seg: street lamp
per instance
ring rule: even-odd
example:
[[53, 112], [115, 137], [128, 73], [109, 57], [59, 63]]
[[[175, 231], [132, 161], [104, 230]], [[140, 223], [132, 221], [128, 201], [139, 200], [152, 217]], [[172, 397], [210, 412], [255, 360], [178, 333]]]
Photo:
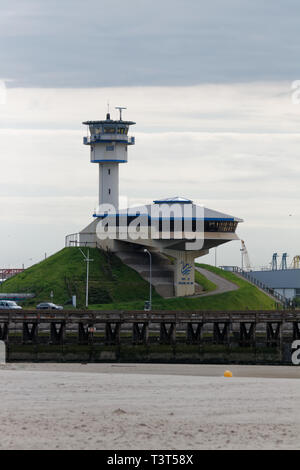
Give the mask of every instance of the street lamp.
[[[25, 270], [25, 263], [22, 264], [22, 269]], [[32, 258], [31, 258], [26, 261], [31, 261], [34, 259]], [[28, 267], [29, 267], [29, 266], [28, 265]]]
[[79, 249], [84, 257], [84, 259], [87, 264], [87, 268], [86, 283], [86, 308], [88, 308], [88, 292], [89, 274], [89, 262], [95, 261], [94, 260], [89, 258], [89, 248], [88, 250], [87, 257], [84, 253], [79, 246]]
[[148, 254], [149, 256], [150, 263], [149, 268], [149, 281], [150, 285], [149, 298], [149, 310], [153, 309], [152, 308], [152, 256], [149, 250], [145, 249], [144, 248], [144, 252]]

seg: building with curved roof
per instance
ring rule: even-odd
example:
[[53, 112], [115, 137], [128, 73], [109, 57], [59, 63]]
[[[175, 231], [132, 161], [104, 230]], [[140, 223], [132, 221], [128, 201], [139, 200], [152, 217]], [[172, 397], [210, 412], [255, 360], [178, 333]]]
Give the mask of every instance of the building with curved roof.
[[[156, 199], [150, 204], [120, 210], [118, 205], [119, 199], [119, 164], [128, 162], [128, 146], [136, 144], [134, 137], [128, 136], [129, 127], [136, 124], [132, 121], [122, 121], [122, 107], [120, 111], [120, 120], [111, 120], [109, 113], [106, 120], [83, 122], [88, 126], [90, 135], [84, 138], [84, 144], [90, 146], [90, 154], [91, 162], [98, 164], [99, 178], [99, 204], [97, 210], [93, 216], [94, 220], [84, 229], [80, 233], [80, 243], [93, 246], [96, 242], [99, 247], [113, 251], [124, 260], [132, 260], [131, 265], [137, 269], [138, 258], [142, 256], [147, 262], [146, 253], [153, 255], [161, 269], [157, 268], [157, 278], [164, 277], [163, 261], [171, 260], [168, 270], [168, 275], [172, 280], [173, 289], [167, 289], [169, 296], [186, 296], [195, 294], [194, 267], [194, 259], [207, 254], [210, 249], [233, 240], [239, 240], [235, 230], [242, 219], [198, 205], [188, 198], [178, 196]], [[147, 279], [147, 269], [142, 271]], [[131, 253], [126, 258], [123, 253]]]

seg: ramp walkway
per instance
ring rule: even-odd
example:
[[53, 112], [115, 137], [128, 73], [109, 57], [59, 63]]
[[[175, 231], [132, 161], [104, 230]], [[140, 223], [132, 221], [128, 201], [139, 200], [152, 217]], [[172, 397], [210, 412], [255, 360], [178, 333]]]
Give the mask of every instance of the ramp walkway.
[[196, 266], [195, 269], [209, 280], [214, 283], [217, 287], [216, 289], [212, 291], [207, 293], [201, 294], [201, 297], [214, 295], [232, 291], [239, 289], [239, 286], [216, 274], [208, 270]]

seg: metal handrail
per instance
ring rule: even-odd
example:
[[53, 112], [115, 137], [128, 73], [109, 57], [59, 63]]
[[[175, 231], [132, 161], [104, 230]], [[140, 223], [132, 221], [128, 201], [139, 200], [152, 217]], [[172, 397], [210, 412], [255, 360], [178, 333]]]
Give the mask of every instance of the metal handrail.
[[[84, 247], [89, 246], [89, 247], [93, 246], [97, 249], [98, 245], [97, 241], [94, 242], [90, 241], [86, 241], [84, 242], [80, 241], [80, 234], [78, 233], [72, 233], [74, 234], [70, 234], [66, 235], [65, 240], [65, 247], [77, 247], [82, 246]], [[96, 235], [93, 233], [85, 233], [85, 235]]]
[[248, 280], [252, 283], [271, 295], [282, 303], [286, 306], [290, 304], [290, 300], [288, 299], [284, 296], [280, 294], [262, 282], [251, 276], [251, 274], [239, 268], [237, 270], [244, 278]]

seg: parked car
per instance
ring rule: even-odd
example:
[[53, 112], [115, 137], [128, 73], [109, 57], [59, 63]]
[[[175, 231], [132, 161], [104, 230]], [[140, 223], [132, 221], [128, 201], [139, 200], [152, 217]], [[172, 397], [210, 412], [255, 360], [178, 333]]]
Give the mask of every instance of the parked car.
[[44, 302], [46, 303], [41, 303], [36, 306], [37, 309], [43, 309], [63, 310], [63, 307], [49, 302]]
[[12, 301], [0, 300], [0, 309], [22, 309], [22, 307], [18, 305], [15, 301]]

